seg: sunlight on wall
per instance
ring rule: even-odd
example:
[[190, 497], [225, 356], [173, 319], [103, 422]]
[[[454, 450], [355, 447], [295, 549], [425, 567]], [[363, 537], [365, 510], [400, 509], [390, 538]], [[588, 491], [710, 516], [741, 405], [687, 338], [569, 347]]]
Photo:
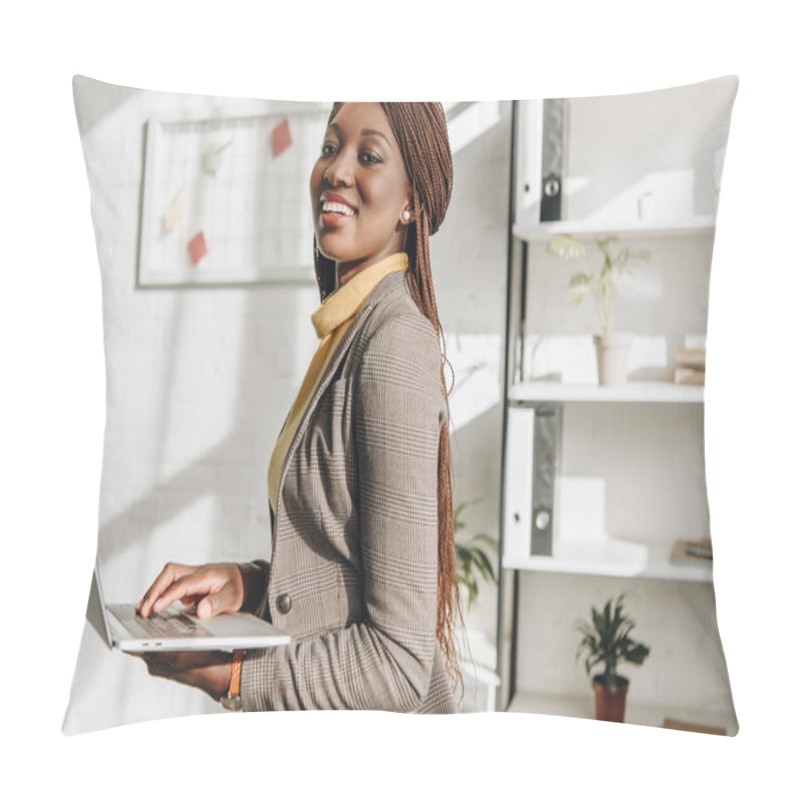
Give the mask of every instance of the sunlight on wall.
[[[455, 383], [449, 398], [452, 430], [457, 430], [500, 402], [502, 397], [501, 338], [499, 334], [454, 334], [445, 336], [447, 357], [453, 368], [455, 375]], [[445, 378], [449, 387], [453, 376], [445, 366]]]

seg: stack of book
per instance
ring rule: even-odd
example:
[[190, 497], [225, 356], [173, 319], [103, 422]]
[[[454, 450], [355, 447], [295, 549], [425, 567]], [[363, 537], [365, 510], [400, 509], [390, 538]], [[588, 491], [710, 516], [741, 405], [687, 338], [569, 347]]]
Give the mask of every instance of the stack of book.
[[677, 539], [674, 544], [670, 559], [673, 564], [690, 564], [709, 563], [713, 558], [713, 553], [710, 539], [696, 540]]
[[727, 735], [727, 731], [724, 727], [701, 724], [679, 720], [673, 718], [665, 717], [663, 727], [669, 729], [710, 734], [715, 735]]
[[704, 385], [705, 381], [705, 370], [706, 352], [705, 348], [685, 348], [677, 349], [676, 358], [677, 366], [675, 370], [674, 381], [678, 384]]

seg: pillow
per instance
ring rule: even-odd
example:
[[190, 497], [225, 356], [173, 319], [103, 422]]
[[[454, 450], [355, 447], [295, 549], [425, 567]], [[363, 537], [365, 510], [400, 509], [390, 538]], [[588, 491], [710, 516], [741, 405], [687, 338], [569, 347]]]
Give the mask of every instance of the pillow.
[[[429, 245], [445, 351], [455, 379], [449, 401], [458, 566], [465, 625], [460, 637], [463, 711], [504, 710], [602, 718], [603, 686], [593, 687], [592, 635], [580, 622], [602, 628], [604, 610], [622, 625], [620, 674], [631, 680], [609, 700], [629, 723], [735, 733], [738, 729], [715, 615], [703, 450], [703, 378], [710, 264], [723, 160], [737, 79], [729, 77], [678, 88], [626, 96], [444, 104], [455, 173], [446, 220]], [[74, 76], [74, 100], [92, 198], [92, 215], [102, 278], [107, 400], [96, 567], [106, 604], [137, 602], [166, 562], [193, 564], [270, 560], [274, 528], [266, 486], [270, 456], [319, 342], [310, 318], [321, 302], [314, 267], [308, 181], [324, 135], [331, 104], [239, 99], [141, 90]], [[133, 722], [198, 713], [228, 713], [200, 689], [150, 675], [142, 660], [108, 646], [92, 591], [63, 731], [75, 734]], [[626, 334], [627, 354], [599, 375], [600, 332], [591, 294], [609, 278], [616, 292], [609, 332]], [[681, 679], [688, 663], [692, 668], [692, 685]]]

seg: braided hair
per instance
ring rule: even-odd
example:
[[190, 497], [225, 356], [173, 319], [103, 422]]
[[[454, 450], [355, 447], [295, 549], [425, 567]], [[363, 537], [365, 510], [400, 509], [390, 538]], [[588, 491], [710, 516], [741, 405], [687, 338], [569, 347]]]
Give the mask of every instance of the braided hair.
[[[409, 264], [406, 279], [417, 306], [433, 326], [439, 337], [442, 349], [440, 375], [446, 400], [447, 418], [440, 432], [438, 464], [438, 566], [436, 635], [450, 673], [460, 682], [455, 632], [456, 622], [463, 622], [457, 580], [453, 511], [453, 481], [449, 431], [450, 426], [449, 393], [444, 372], [445, 361], [452, 368], [446, 356], [444, 335], [438, 314], [430, 262], [429, 239], [442, 225], [451, 196], [453, 179], [453, 163], [444, 110], [440, 103], [414, 102], [390, 103], [380, 103], [400, 148], [412, 196], [412, 207], [416, 213], [415, 221], [409, 226], [405, 246]], [[320, 252], [314, 237], [315, 270], [322, 300], [335, 289], [335, 263]], [[332, 121], [344, 103], [338, 102], [333, 105], [327, 124]]]

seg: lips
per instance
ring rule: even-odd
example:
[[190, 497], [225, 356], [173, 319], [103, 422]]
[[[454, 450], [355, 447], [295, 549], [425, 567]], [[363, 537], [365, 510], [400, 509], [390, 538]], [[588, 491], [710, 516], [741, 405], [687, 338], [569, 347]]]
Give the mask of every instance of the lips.
[[334, 193], [323, 193], [320, 198], [321, 206], [321, 210], [324, 215], [345, 216], [354, 216], [357, 212], [356, 208], [342, 196]]

